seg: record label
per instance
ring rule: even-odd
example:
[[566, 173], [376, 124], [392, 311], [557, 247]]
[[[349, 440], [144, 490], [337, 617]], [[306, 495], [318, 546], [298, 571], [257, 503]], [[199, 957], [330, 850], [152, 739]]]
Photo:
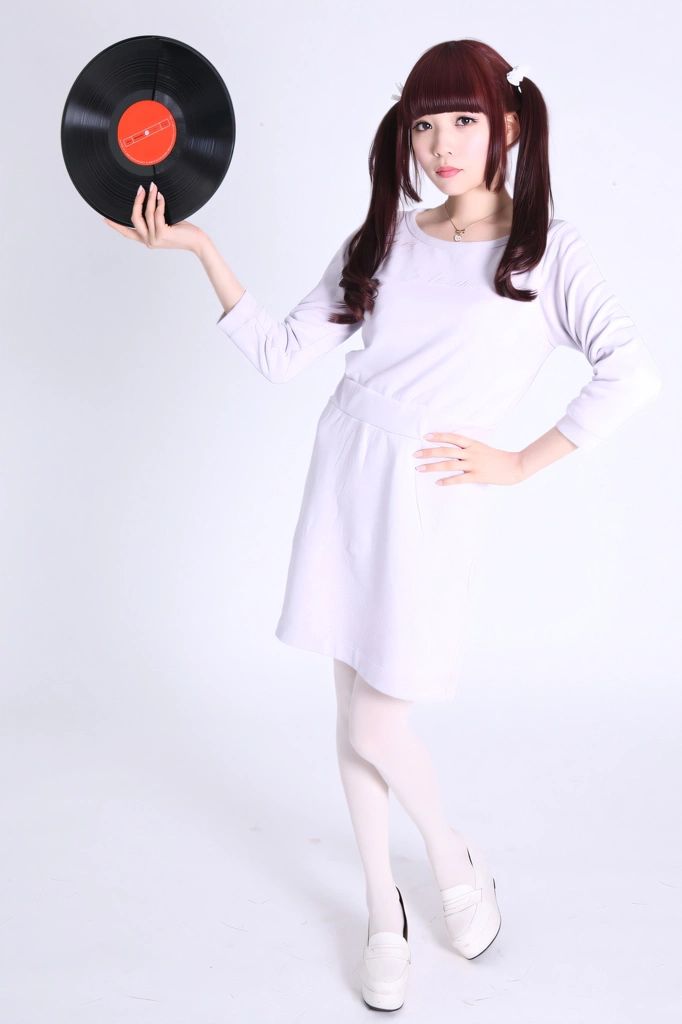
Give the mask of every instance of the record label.
[[117, 136], [123, 154], [134, 163], [140, 165], [152, 165], [160, 162], [168, 156], [174, 146], [177, 134], [175, 119], [169, 109], [163, 104], [154, 100], [143, 100], [134, 103], [125, 110], [118, 123]]

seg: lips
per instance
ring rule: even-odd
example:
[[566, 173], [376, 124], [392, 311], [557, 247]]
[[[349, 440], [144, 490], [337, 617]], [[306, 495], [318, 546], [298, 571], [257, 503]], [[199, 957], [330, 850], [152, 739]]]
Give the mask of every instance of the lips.
[[460, 172], [461, 169], [456, 168], [447, 166], [443, 166], [437, 169], [436, 173], [444, 177], [451, 177]]

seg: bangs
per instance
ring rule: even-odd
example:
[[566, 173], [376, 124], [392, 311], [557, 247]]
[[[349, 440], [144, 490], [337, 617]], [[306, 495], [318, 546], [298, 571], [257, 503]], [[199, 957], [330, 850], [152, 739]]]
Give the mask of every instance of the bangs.
[[424, 61], [414, 68], [403, 90], [398, 107], [398, 115], [403, 124], [410, 123], [419, 117], [455, 111], [461, 112], [484, 113], [490, 120], [493, 110], [500, 105], [500, 97], [495, 95], [492, 89], [490, 75], [485, 73], [478, 62], [466, 53], [459, 53], [456, 59], [444, 59], [441, 54], [432, 61]]

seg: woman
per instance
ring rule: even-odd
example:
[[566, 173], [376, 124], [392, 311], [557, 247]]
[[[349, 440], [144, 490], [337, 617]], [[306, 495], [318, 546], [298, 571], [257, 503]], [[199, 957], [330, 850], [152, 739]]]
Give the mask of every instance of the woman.
[[[198, 254], [225, 310], [217, 324], [267, 379], [282, 384], [363, 328], [364, 347], [346, 353], [346, 371], [320, 417], [293, 543], [284, 603], [276, 634], [283, 642], [332, 656], [338, 708], [336, 741], [341, 777], [365, 873], [369, 925], [361, 967], [363, 999], [373, 1008], [398, 1009], [403, 1002], [410, 960], [406, 914], [391, 871], [388, 840], [388, 793], [390, 788], [420, 829], [442, 898], [447, 930], [454, 948], [470, 960], [485, 950], [497, 935], [501, 922], [493, 876], [474, 843], [447, 822], [431, 757], [408, 725], [414, 700], [449, 700], [455, 695], [469, 588], [485, 515], [488, 487], [518, 483], [581, 446], [589, 452], [660, 391], [660, 375], [632, 320], [618, 303], [574, 226], [551, 215], [547, 109], [536, 85], [483, 42], [466, 39], [436, 44], [416, 62], [399, 97], [380, 124], [370, 155], [371, 201], [366, 221], [342, 242], [317, 286], [280, 322], [276, 322], [254, 296], [240, 285], [206, 234], [188, 222], [166, 226], [163, 198], [152, 184], [144, 213], [142, 189], [133, 206], [133, 229], [107, 223], [151, 248], [185, 248]], [[554, 427], [518, 453], [490, 446], [490, 436], [519, 401], [557, 344], [580, 349], [593, 367], [593, 376]], [[399, 198], [421, 201], [409, 177], [417, 165], [446, 197], [442, 205], [418, 213], [399, 209]], [[509, 148], [519, 144], [513, 198], [506, 189]]]

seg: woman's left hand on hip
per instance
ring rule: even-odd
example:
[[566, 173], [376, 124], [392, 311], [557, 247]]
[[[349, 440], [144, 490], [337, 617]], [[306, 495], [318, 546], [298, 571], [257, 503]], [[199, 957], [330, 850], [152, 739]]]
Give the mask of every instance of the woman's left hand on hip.
[[[516, 484], [524, 480], [520, 452], [497, 449], [484, 443], [465, 436], [449, 432], [434, 432], [429, 439], [430, 442], [440, 442], [440, 447], [417, 450], [412, 455], [417, 458], [435, 458], [441, 455], [444, 460], [423, 464], [414, 468], [418, 471], [428, 472], [461, 471], [456, 475], [437, 479], [434, 483], [446, 486], [471, 482], [504, 485]], [[456, 447], [446, 447], [446, 442]]]

